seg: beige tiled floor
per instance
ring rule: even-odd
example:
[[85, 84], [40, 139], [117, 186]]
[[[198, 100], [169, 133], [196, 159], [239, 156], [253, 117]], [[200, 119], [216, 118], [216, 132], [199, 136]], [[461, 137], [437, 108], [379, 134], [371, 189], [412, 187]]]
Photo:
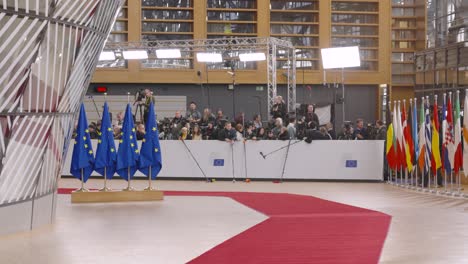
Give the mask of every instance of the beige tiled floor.
[[[416, 192], [381, 183], [287, 182], [280, 184], [268, 182], [237, 183], [225, 182], [206, 183], [201, 181], [156, 181], [156, 187], [163, 190], [279, 192], [303, 194], [376, 210], [392, 215], [392, 224], [381, 258], [381, 263], [468, 263], [468, 199], [452, 198]], [[172, 222], [180, 228], [184, 228], [185, 232], [163, 232], [158, 235], [148, 230], [152, 217], [156, 217], [155, 211], [148, 215], [148, 203], [133, 204], [122, 207], [115, 205], [81, 205], [77, 207], [68, 203], [68, 196], [61, 196], [61, 201], [57, 207], [57, 225], [36, 232], [0, 238], [0, 256], [12, 257], [15, 255], [24, 256], [21, 252], [32, 252], [43, 245], [33, 241], [47, 241], [46, 246], [39, 256], [51, 261], [53, 255], [59, 262], [42, 262], [47, 263], [102, 263], [96, 261], [105, 259], [112, 263], [124, 263], [123, 260], [134, 259], [130, 263], [175, 263], [182, 258], [172, 259], [165, 257], [161, 262], [157, 261], [156, 249], [171, 253], [178, 247], [183, 247], [186, 259], [198, 254], [203, 248], [194, 243], [180, 244], [181, 238], [196, 237], [197, 232], [201, 232], [198, 227]], [[237, 215], [235, 219], [245, 221], [242, 227], [226, 224], [207, 231], [206, 235], [219, 238], [223, 234], [235, 233], [251, 224], [261, 220], [262, 216], [254, 213], [250, 217], [248, 211]], [[89, 226], [92, 230], [84, 235], [102, 243], [90, 252], [86, 252], [87, 258], [80, 257], [79, 241], [65, 247], [75, 235], [84, 246], [87, 242], [78, 230], [87, 230]], [[54, 230], [62, 228], [72, 229], [73, 226], [60, 224], [78, 215], [70, 213], [74, 210], [84, 218], [89, 218], [92, 224], [83, 226], [76, 220], [76, 230], [67, 231], [61, 236], [54, 235]], [[213, 197], [205, 201], [193, 201], [198, 205], [202, 204], [204, 209], [200, 213], [206, 216], [213, 217], [212, 207], [216, 206]], [[60, 181], [60, 187], [79, 187], [79, 181], [71, 179]], [[191, 208], [189, 204], [181, 203], [171, 203], [180, 198], [169, 197], [164, 203], [171, 204], [175, 207]], [[91, 180], [88, 184], [89, 188], [102, 188], [102, 180]], [[133, 186], [137, 188], [146, 188], [147, 181], [133, 181]], [[114, 181], [110, 184], [115, 188], [123, 188], [126, 184], [122, 181]], [[112, 233], [112, 239], [98, 239]], [[71, 238], [66, 236], [67, 232], [76, 234]], [[136, 238], [146, 243], [136, 243]], [[176, 216], [169, 214], [165, 215], [170, 218]], [[124, 221], [131, 221], [127, 226]], [[216, 220], [225, 223], [223, 219]], [[128, 234], [132, 234], [129, 241]], [[128, 248], [132, 248], [129, 254]]]

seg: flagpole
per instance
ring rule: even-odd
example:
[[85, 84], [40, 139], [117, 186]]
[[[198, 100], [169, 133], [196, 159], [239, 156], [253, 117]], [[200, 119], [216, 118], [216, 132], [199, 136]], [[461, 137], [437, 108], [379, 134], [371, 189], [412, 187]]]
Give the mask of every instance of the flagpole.
[[[447, 175], [446, 160], [444, 159], [448, 158], [445, 156], [445, 152], [446, 150], [448, 153], [448, 146], [445, 146], [445, 150], [443, 149], [444, 154], [443, 152], [442, 155], [443, 155], [444, 171], [444, 192], [443, 192], [444, 194], [447, 193]], [[447, 94], [445, 93], [443, 93], [443, 100], [445, 108], [446, 112], [447, 110], [447, 100], [446, 98]], [[446, 125], [446, 130], [448, 129], [448, 118], [446, 114], [444, 113]], [[446, 134], [445, 136], [446, 131], [445, 132], [443, 128], [442, 134], [442, 138], [443, 138], [442, 142], [446, 141], [445, 140]], [[451, 93], [451, 92], [449, 92], [449, 99], [450, 101]], [[444, 126], [443, 123], [442, 126]], [[444, 143], [443, 144], [444, 146]]]
[[149, 173], [148, 178], [149, 186], [143, 190], [147, 191], [151, 191], [155, 189], [152, 188], [152, 166], [149, 166]]
[[407, 188], [408, 174], [408, 170], [406, 167], [405, 172], [405, 179], [403, 187], [406, 188]]
[[107, 166], [105, 166], [104, 169], [104, 187], [98, 191], [103, 192], [109, 191], [112, 189], [108, 188], [107, 187]]
[[81, 175], [81, 188], [75, 191], [78, 192], [87, 192], [88, 190], [84, 188], [84, 169], [82, 168], [80, 169]]
[[[405, 161], [404, 161], [406, 164], [405, 173], [405, 177], [404, 184], [402, 184], [402, 187], [407, 188], [408, 174], [408, 167], [406, 153], [406, 140], [404, 131], [402, 131], [403, 133], [403, 135], [402, 135], [405, 142], [404, 147], [403, 145], [403, 150], [405, 154]], [[406, 117], [406, 99], [403, 99], [403, 110], [405, 117]], [[406, 120], [406, 128], [408, 125], [407, 117]], [[402, 180], [403, 182], [403, 179]]]
[[123, 191], [133, 191], [133, 188], [131, 186], [130, 168], [130, 166], [128, 166], [127, 169], [127, 188], [123, 189]]

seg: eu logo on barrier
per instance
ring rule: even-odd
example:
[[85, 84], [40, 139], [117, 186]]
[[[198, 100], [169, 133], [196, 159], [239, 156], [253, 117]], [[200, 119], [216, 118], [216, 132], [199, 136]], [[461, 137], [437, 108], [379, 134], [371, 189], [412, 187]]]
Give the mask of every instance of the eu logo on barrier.
[[346, 164], [345, 167], [348, 168], [357, 168], [357, 160], [346, 160]]
[[213, 167], [214, 166], [224, 166], [224, 159], [214, 159]]

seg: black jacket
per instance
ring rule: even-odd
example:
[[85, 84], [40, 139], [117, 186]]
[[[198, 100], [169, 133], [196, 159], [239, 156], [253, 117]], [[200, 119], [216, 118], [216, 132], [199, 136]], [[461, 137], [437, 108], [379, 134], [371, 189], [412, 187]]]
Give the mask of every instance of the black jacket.
[[325, 136], [319, 131], [315, 129], [308, 129], [305, 134], [306, 136], [305, 142], [310, 143], [314, 140], [325, 140], [329, 139], [329, 138]]
[[227, 140], [225, 139], [235, 140], [236, 136], [236, 131], [233, 129], [229, 130], [224, 129], [220, 130], [218, 136], [218, 140], [223, 141]]

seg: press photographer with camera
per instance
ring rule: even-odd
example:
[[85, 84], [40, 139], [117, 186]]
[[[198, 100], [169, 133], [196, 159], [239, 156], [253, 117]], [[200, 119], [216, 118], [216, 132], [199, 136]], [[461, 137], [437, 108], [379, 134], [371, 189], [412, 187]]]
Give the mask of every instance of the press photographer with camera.
[[354, 130], [351, 124], [351, 123], [347, 122], [349, 123], [345, 123], [343, 129], [342, 133], [339, 134], [338, 139], [339, 140], [354, 140], [355, 138], [354, 134]]
[[149, 89], [147, 88], [142, 91], [141, 93], [141, 91], [137, 93], [136, 103], [138, 103], [137, 110], [136, 112], [138, 112], [138, 107], [140, 107], [140, 111], [141, 111], [141, 107], [143, 107], [143, 119], [145, 124], [146, 122], [148, 117], [149, 111], [149, 107], [151, 103], [155, 104], [155, 99], [153, 95], [153, 92]]
[[186, 117], [185, 118], [191, 123], [199, 123], [201, 119], [201, 113], [196, 109], [197, 107], [196, 103], [192, 101], [189, 106], [189, 108], [186, 113]]
[[270, 113], [271, 113], [273, 119], [282, 118], [280, 119], [285, 120], [287, 111], [287, 107], [282, 97], [283, 96], [277, 96], [275, 99]]

